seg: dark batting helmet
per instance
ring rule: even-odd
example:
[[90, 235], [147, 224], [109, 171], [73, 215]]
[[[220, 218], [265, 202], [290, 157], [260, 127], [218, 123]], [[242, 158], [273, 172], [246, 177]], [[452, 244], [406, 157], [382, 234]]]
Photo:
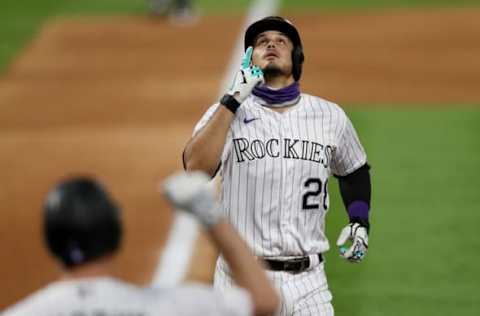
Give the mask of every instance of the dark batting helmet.
[[304, 60], [304, 55], [301, 40], [298, 32], [292, 23], [283, 17], [275, 16], [269, 16], [255, 22], [248, 27], [245, 34], [244, 42], [245, 50], [250, 46], [254, 46], [254, 42], [256, 38], [260, 33], [273, 30], [281, 32], [287, 36], [292, 42], [294, 47], [292, 53], [292, 74], [296, 82], [300, 79], [302, 71], [302, 67]]
[[76, 266], [111, 253], [118, 249], [121, 238], [122, 232], [119, 210], [107, 193], [100, 185], [90, 178], [73, 178], [60, 183], [48, 193], [44, 207], [44, 233], [47, 244], [51, 252], [68, 268]]

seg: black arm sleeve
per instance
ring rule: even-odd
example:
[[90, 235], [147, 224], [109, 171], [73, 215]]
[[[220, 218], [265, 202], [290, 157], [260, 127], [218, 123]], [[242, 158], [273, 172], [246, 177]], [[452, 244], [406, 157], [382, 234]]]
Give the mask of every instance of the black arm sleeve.
[[[365, 202], [370, 209], [371, 195], [370, 165], [366, 164], [361, 167], [352, 173], [345, 176], [335, 176], [338, 180], [340, 189], [340, 193], [342, 197], [343, 202], [347, 211], [349, 211], [349, 206], [356, 201], [361, 201]], [[369, 228], [369, 224], [368, 217], [360, 217], [354, 216], [349, 212], [350, 222], [358, 222], [363, 225]]]

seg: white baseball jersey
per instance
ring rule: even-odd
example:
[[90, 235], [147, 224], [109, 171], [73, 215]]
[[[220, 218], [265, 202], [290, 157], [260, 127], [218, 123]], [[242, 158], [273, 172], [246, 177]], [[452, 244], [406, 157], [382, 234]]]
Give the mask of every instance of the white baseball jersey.
[[[320, 98], [302, 93], [297, 104], [283, 113], [276, 112], [267, 107], [261, 105], [262, 99], [252, 95], [247, 98], [238, 109], [227, 136], [221, 160], [222, 191], [221, 202], [223, 211], [247, 242], [257, 256], [278, 258], [322, 253], [330, 249], [325, 234], [325, 218], [329, 205], [327, 186], [328, 178], [332, 173], [340, 176], [349, 174], [366, 163], [366, 154], [350, 121], [343, 110], [335, 104]], [[195, 127], [194, 136], [209, 120], [220, 104], [214, 104], [204, 115]]]
[[234, 287], [221, 292], [215, 291], [210, 287], [199, 285], [192, 285], [169, 289], [142, 289], [112, 278], [87, 278], [82, 280], [60, 281], [55, 282], [34, 294], [2, 313], [2, 316], [136, 316], [175, 315], [252, 315], [253, 307], [249, 295], [244, 290]]

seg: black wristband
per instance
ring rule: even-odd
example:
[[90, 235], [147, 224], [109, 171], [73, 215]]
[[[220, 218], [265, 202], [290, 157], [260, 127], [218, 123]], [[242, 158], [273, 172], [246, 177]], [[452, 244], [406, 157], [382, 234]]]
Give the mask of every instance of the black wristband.
[[357, 223], [361, 226], [366, 228], [367, 232], [367, 235], [370, 231], [370, 224], [368, 219], [356, 217], [354, 217], [350, 219], [350, 223]]
[[226, 94], [221, 98], [220, 103], [220, 104], [224, 106], [234, 114], [235, 114], [238, 108], [239, 106], [240, 108], [240, 104], [232, 95]]

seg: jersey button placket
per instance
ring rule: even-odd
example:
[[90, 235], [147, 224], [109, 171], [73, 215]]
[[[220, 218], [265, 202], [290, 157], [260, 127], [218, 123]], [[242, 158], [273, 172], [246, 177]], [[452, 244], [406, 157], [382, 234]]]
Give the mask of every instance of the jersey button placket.
[[280, 235], [282, 240], [282, 244], [284, 244], [283, 239], [285, 235], [286, 222], [284, 218], [285, 215], [283, 211], [284, 209], [284, 183], [283, 185], [284, 179], [284, 171], [285, 167], [284, 166], [285, 162], [283, 158], [284, 154], [284, 147], [283, 145], [284, 141], [283, 132], [282, 134], [283, 126], [282, 121], [280, 116], [278, 113], [274, 113], [275, 120], [278, 126], [278, 130], [279, 130], [278, 134], [280, 147], [280, 159], [279, 182], [279, 202], [278, 206], [280, 219], [279, 224]]
[[[298, 161], [292, 157], [287, 160], [287, 169], [285, 183], [288, 183], [288, 188], [285, 197], [286, 197], [285, 204], [288, 208], [286, 215], [288, 215], [287, 222], [288, 220], [287, 230], [286, 234], [293, 240], [295, 239], [294, 235], [292, 234], [295, 230], [293, 221], [298, 211], [294, 206], [294, 202], [295, 190], [297, 189], [292, 186], [296, 183], [295, 174], [295, 167]], [[285, 132], [288, 138], [293, 142], [296, 138], [292, 131], [293, 129], [291, 125], [290, 126], [291, 120], [289, 119], [285, 123]]]
[[[291, 187], [294, 175], [293, 170], [294, 170], [295, 160], [291, 158], [286, 159], [285, 170], [286, 170], [285, 175], [285, 179], [283, 179], [284, 183], [289, 185], [285, 188], [284, 197], [285, 197], [284, 204], [288, 211], [284, 213], [286, 214], [285, 219], [288, 224], [288, 228], [290, 226], [292, 206], [293, 193]], [[287, 138], [292, 142], [294, 138], [292, 132], [291, 127], [289, 123], [291, 121], [284, 121], [284, 132]]]
[[[282, 217], [281, 219], [282, 235], [285, 236], [288, 234], [289, 222], [289, 218], [290, 200], [287, 183], [289, 183], [289, 178], [291, 175], [289, 172], [289, 166], [290, 162], [289, 159], [282, 158], [281, 179], [281, 211]], [[290, 133], [288, 124], [282, 120], [286, 113], [282, 114], [279, 114], [280, 130], [280, 142], [282, 145], [282, 157], [285, 157], [286, 153], [285, 142], [285, 138], [289, 138]]]

